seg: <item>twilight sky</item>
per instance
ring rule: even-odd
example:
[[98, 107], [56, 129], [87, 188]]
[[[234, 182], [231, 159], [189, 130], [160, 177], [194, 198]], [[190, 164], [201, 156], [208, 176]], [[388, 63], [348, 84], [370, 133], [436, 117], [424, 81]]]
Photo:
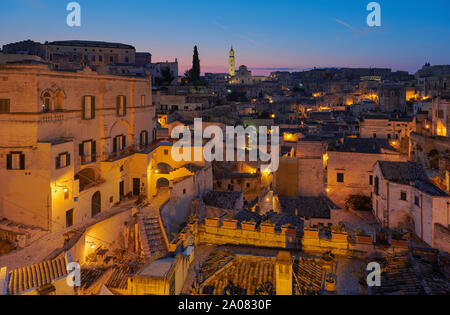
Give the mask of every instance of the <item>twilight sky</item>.
[[450, 0], [377, 0], [381, 5], [382, 27], [369, 28], [366, 23], [368, 12], [365, 8], [371, 0], [211, 0], [127, 0], [78, 0], [82, 9], [82, 27], [67, 27], [66, 22], [68, 0], [0, 0], [0, 45], [21, 40], [30, 39], [40, 42], [58, 40], [80, 39], [119, 42], [134, 45], [138, 51], [148, 51], [152, 53], [154, 62], [178, 59], [180, 63], [180, 73], [191, 66], [193, 46], [198, 44], [201, 62], [202, 72], [227, 72], [228, 49], [233, 45], [237, 56], [237, 66], [244, 64], [253, 69], [255, 74], [265, 74], [273, 70], [282, 69], [294, 71], [317, 67], [387, 67], [414, 72], [427, 61], [433, 64], [450, 64]]

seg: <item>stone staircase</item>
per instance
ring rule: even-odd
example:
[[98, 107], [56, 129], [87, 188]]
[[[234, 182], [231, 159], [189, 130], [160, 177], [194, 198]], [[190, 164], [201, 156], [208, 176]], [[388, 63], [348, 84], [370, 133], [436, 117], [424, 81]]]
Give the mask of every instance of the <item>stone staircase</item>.
[[139, 217], [138, 222], [142, 245], [146, 258], [160, 257], [165, 255], [168, 252], [159, 220], [160, 219], [156, 216], [143, 215]]

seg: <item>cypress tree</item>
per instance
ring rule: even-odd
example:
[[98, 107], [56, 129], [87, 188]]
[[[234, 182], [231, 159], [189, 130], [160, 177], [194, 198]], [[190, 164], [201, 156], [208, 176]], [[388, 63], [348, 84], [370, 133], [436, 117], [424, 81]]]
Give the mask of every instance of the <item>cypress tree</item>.
[[195, 82], [200, 80], [200, 61], [199, 57], [198, 50], [197, 46], [194, 47], [193, 64], [191, 74], [191, 79], [194, 83]]

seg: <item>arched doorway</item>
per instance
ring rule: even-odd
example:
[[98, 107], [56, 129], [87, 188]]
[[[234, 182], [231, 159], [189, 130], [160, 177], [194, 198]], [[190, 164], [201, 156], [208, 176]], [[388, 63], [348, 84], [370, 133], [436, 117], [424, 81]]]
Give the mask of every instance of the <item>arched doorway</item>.
[[101, 193], [102, 192], [98, 191], [92, 196], [91, 207], [91, 216], [94, 217], [98, 215], [101, 211]]
[[173, 170], [173, 169], [169, 164], [165, 163], [159, 163], [157, 166], [160, 175], [161, 174], [170, 174]]
[[169, 180], [165, 178], [159, 178], [157, 181], [157, 182], [156, 186], [158, 190], [162, 188], [168, 188], [170, 184]]

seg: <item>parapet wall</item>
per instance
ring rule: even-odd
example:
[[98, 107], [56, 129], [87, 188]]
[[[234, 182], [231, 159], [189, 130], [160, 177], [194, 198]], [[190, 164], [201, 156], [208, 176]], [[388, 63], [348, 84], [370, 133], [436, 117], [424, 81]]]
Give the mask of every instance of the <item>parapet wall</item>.
[[322, 253], [328, 250], [332, 250], [336, 254], [342, 255], [357, 254], [363, 254], [375, 251], [380, 251], [393, 253], [402, 252], [409, 250], [409, 245], [408, 241], [392, 241], [392, 245], [379, 245], [374, 243], [372, 237], [358, 237], [354, 239], [348, 236], [347, 233], [332, 233], [332, 238], [320, 238], [317, 230], [308, 231], [304, 231], [302, 235], [294, 230], [283, 227], [281, 231], [275, 231], [273, 227], [261, 227], [258, 229], [254, 229], [246, 227], [240, 227], [235, 224], [222, 223], [218, 218], [214, 219], [207, 219], [205, 224], [200, 225], [196, 234], [196, 244], [226, 245], [234, 245], [299, 250], [312, 253]]
[[294, 249], [299, 246], [297, 237], [284, 234], [281, 232], [270, 233], [257, 231], [249, 231], [237, 228], [233, 229], [223, 227], [213, 227], [204, 225], [199, 227], [197, 238], [197, 242], [203, 244], [226, 245], [242, 245], [259, 247], [282, 248], [289, 248]]

